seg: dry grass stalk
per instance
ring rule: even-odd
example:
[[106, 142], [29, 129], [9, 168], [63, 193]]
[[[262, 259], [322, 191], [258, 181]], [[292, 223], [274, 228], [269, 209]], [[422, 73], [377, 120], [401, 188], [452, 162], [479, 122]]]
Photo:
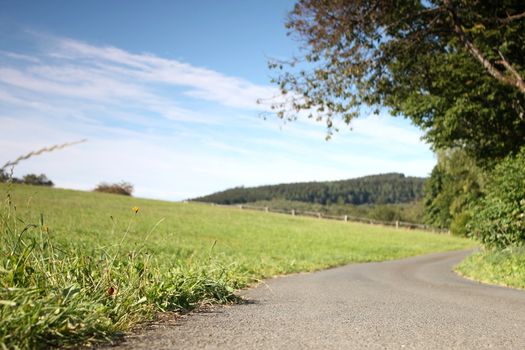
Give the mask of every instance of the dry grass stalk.
[[86, 142], [88, 140], [86, 139], [82, 139], [82, 140], [66, 143], [58, 145], [54, 145], [49, 147], [45, 147], [36, 151], [32, 151], [29, 153], [25, 155], [19, 157], [13, 161], [9, 161], [1, 168], [0, 169], [0, 173], [4, 171], [9, 167], [12, 167], [18, 164], [21, 160], [26, 160], [34, 156], [36, 156], [46, 152], [50, 152], [68, 147], [74, 145]]

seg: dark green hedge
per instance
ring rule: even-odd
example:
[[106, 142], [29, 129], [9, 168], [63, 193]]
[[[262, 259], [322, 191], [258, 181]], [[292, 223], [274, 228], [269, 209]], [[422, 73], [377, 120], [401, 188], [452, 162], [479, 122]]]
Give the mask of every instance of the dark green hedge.
[[509, 156], [499, 163], [490, 174], [485, 191], [486, 195], [478, 202], [473, 211], [468, 226], [471, 235], [476, 236], [485, 246], [500, 248], [511, 246], [520, 246], [525, 244], [525, 147], [522, 147], [520, 152], [514, 156]]

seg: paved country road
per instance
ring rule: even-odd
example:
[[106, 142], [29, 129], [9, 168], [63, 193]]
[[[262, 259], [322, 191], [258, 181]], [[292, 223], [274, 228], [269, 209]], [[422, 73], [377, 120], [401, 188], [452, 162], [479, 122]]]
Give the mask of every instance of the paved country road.
[[129, 338], [120, 348], [136, 349], [371, 349], [525, 349], [525, 292], [501, 287], [484, 285], [464, 279], [451, 272], [453, 266], [470, 253], [464, 251], [443, 253], [381, 263], [355, 264], [309, 274], [300, 274], [268, 280], [256, 288], [240, 293], [249, 301], [241, 305], [214, 308], [205, 312], [193, 313], [170, 325], [150, 330]]

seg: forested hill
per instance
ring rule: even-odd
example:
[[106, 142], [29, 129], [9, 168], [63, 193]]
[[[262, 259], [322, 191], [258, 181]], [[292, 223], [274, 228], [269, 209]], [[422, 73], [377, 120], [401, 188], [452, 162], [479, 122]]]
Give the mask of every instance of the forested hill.
[[322, 204], [371, 204], [404, 203], [420, 199], [423, 195], [423, 189], [425, 178], [413, 177], [408, 177], [398, 173], [383, 174], [367, 176], [353, 179], [324, 182], [309, 182], [273, 185], [246, 188], [238, 187], [193, 199], [194, 201], [209, 202], [220, 204], [239, 204], [266, 200], [281, 199]]

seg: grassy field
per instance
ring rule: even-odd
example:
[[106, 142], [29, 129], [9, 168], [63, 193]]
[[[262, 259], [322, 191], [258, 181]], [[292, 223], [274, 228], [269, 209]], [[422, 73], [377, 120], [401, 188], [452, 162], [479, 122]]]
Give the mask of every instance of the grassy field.
[[469, 278], [486, 283], [495, 284], [517, 288], [525, 289], [525, 247], [515, 247], [502, 250], [487, 250], [471, 255], [455, 268], [462, 275]]
[[176, 203], [142, 199], [98, 193], [92, 193], [19, 185], [0, 184], [0, 192], [4, 200], [0, 212], [1, 255], [0, 274], [0, 347], [32, 347], [67, 346], [111, 339], [131, 326], [152, 317], [156, 312], [167, 310], [177, 311], [190, 309], [204, 302], [235, 302], [234, 290], [274, 275], [303, 271], [310, 271], [348, 263], [393, 259], [433, 252], [473, 247], [473, 242], [449, 236], [353, 223], [348, 223], [249, 211], [191, 203]]

